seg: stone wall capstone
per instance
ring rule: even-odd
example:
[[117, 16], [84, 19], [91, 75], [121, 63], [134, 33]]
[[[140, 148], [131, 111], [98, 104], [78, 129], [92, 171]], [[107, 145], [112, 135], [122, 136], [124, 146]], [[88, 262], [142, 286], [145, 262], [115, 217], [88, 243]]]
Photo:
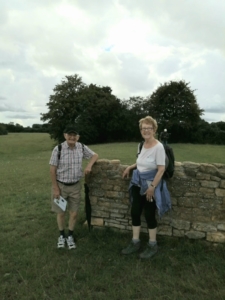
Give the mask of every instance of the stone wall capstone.
[[[158, 222], [158, 234], [168, 236], [183, 237], [185, 236], [191, 239], [204, 239], [210, 242], [217, 243], [225, 243], [225, 164], [211, 164], [187, 162], [175, 162], [175, 172], [173, 178], [167, 181], [167, 185], [171, 195], [172, 205], [172, 210], [163, 216]], [[99, 159], [94, 165], [92, 169], [92, 173], [86, 177], [86, 182], [89, 187], [89, 194], [92, 210], [92, 214], [91, 223], [93, 227], [109, 227], [124, 231], [131, 231], [132, 229], [128, 189], [130, 178], [126, 179], [122, 179], [123, 172], [127, 166], [121, 165], [120, 160], [115, 160]], [[147, 226], [144, 218], [142, 215], [142, 227], [141, 231], [147, 233]]]

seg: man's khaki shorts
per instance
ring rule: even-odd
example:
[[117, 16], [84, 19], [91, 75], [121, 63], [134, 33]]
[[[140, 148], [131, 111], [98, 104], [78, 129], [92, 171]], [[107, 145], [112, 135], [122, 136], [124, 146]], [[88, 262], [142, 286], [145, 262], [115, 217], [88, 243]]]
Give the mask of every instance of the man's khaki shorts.
[[[66, 200], [67, 200], [67, 210], [71, 211], [72, 212], [76, 212], [78, 211], [81, 200], [81, 183], [79, 182], [74, 185], [68, 186], [65, 185], [59, 182], [58, 181], [58, 185], [60, 189], [61, 193], [60, 193], [62, 197]], [[62, 213], [64, 212], [59, 206], [54, 203], [53, 188], [52, 186], [51, 195], [52, 211], [56, 213]]]

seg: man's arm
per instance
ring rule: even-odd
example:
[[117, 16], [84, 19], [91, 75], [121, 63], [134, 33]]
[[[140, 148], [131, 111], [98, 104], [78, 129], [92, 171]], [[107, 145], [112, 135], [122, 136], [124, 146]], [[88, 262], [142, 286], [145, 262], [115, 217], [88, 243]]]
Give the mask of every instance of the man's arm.
[[50, 168], [50, 173], [53, 189], [54, 198], [59, 198], [60, 194], [60, 190], [58, 185], [57, 180], [56, 174], [57, 166], [51, 165]]
[[85, 176], [86, 175], [90, 173], [93, 165], [97, 160], [98, 158], [98, 154], [95, 153], [91, 158], [84, 171]]

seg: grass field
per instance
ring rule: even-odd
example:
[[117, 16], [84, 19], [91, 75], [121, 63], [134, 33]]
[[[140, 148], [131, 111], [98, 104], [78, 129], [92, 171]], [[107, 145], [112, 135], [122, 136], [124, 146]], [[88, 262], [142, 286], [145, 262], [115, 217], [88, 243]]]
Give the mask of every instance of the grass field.
[[[132, 234], [116, 232], [111, 230], [94, 230], [89, 233], [87, 228], [83, 225], [85, 218], [82, 205], [75, 233], [77, 248], [74, 252], [66, 250], [60, 251], [56, 249], [56, 241], [58, 237], [55, 215], [50, 212], [50, 191], [49, 160], [53, 143], [47, 134], [30, 134], [18, 133], [0, 137], [0, 188], [1, 192], [0, 209], [1, 213], [0, 224], [0, 300], [54, 299], [52, 300], [92, 299], [99, 300], [104, 299], [130, 299], [134, 300], [175, 299], [221, 300], [225, 299], [225, 245], [214, 246], [201, 241], [164, 237], [158, 237], [160, 251], [152, 260], [143, 262], [138, 259], [136, 254], [128, 257], [121, 256], [120, 251], [130, 240]], [[216, 163], [225, 163], [224, 155], [225, 146], [173, 144], [176, 161], [186, 161]], [[115, 143], [89, 146], [102, 158], [113, 159], [120, 159], [122, 164], [130, 164], [134, 162], [138, 143]], [[144, 245], [147, 241], [147, 236], [143, 234], [141, 238]]]

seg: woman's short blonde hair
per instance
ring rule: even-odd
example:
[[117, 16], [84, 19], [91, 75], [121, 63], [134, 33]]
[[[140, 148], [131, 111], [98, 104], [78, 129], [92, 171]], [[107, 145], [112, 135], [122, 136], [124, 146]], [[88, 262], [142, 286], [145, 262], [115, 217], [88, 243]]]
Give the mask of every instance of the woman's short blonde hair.
[[139, 127], [141, 131], [142, 127], [142, 124], [145, 123], [151, 125], [152, 125], [153, 128], [156, 133], [158, 127], [157, 122], [157, 121], [150, 116], [146, 116], [146, 117], [139, 120]]

